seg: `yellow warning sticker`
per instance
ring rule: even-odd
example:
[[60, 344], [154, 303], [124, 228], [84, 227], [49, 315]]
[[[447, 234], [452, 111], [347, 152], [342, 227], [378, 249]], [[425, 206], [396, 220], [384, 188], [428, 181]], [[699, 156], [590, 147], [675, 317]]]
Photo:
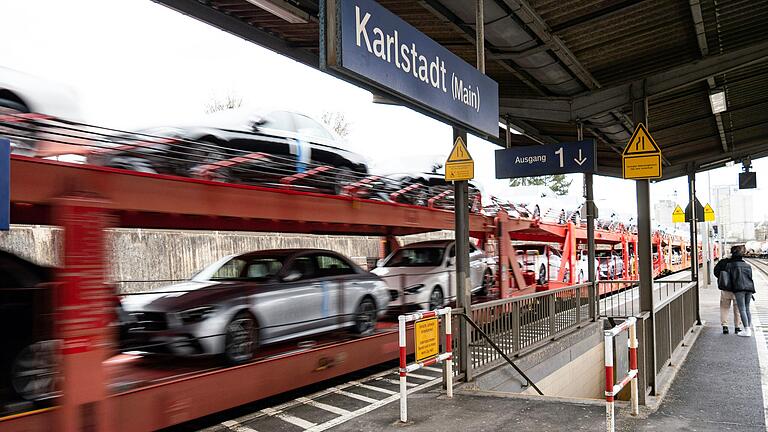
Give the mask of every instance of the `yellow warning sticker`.
[[645, 179], [658, 178], [662, 177], [662, 161], [660, 148], [642, 123], [639, 123], [622, 153], [622, 168], [623, 178], [628, 179]]
[[685, 221], [685, 214], [682, 208], [678, 205], [677, 205], [672, 214], [672, 222], [675, 223], [684, 223]]
[[710, 205], [711, 204], [707, 203], [704, 208], [704, 221], [706, 222], [715, 221], [715, 213], [713, 209]]

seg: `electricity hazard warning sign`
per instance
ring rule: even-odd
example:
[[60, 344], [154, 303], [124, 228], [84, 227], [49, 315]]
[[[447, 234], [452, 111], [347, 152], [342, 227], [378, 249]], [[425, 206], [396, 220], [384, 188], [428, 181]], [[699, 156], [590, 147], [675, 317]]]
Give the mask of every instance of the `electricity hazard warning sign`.
[[622, 154], [622, 166], [623, 178], [628, 179], [643, 179], [660, 178], [662, 175], [662, 165], [661, 150], [642, 123], [639, 123]]

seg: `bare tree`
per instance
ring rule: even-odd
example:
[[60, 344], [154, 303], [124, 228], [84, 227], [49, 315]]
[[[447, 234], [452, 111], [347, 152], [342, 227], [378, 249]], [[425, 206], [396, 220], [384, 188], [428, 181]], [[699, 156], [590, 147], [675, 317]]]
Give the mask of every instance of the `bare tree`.
[[344, 114], [340, 112], [331, 112], [327, 111], [323, 113], [321, 118], [324, 123], [333, 130], [341, 137], [346, 137], [350, 134], [351, 130], [351, 123], [346, 119]]
[[228, 94], [222, 98], [214, 97], [210, 102], [206, 103], [205, 108], [205, 112], [208, 114], [220, 111], [239, 108], [242, 104], [243, 100], [242, 97], [237, 96], [233, 94]]

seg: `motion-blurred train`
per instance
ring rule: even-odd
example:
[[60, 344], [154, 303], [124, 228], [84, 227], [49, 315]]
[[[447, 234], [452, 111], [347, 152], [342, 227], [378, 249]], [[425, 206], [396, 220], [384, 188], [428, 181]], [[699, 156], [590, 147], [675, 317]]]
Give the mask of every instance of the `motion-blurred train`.
[[768, 258], [768, 241], [756, 241], [748, 241], [745, 245], [747, 255], [751, 257]]

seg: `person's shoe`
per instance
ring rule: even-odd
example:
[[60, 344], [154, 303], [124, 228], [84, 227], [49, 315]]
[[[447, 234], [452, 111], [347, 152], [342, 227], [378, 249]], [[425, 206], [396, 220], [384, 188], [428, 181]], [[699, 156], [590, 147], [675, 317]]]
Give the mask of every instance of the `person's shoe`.
[[738, 335], [742, 330], [740, 327], [735, 327], [734, 332], [734, 333]]
[[745, 337], [751, 337], [752, 335], [751, 329], [748, 327], [746, 327], [744, 331], [738, 334], [738, 336]]
[[722, 328], [723, 334], [729, 334], [729, 330], [728, 326], [724, 325]]

